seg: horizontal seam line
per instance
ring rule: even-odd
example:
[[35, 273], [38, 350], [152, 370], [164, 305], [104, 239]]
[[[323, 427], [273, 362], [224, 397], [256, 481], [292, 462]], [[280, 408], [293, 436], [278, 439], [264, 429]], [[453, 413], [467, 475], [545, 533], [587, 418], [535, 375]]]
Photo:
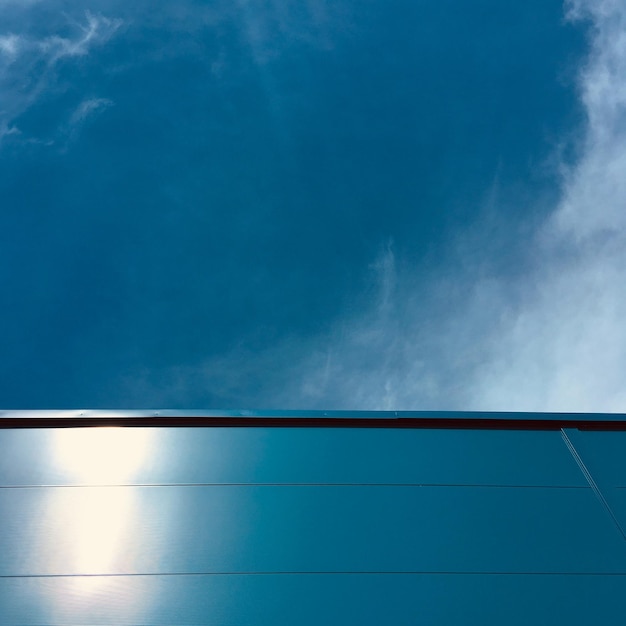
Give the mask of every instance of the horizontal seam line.
[[409, 575], [441, 575], [504, 576], [626, 576], [626, 572], [535, 572], [513, 571], [459, 571], [422, 570], [418, 571], [249, 571], [199, 572], [167, 572], [163, 573], [155, 572], [142, 573], [84, 574], [36, 574], [0, 575], [0, 579], [8, 579], [93, 578], [157, 577], [230, 576], [304, 576], [308, 575], [315, 576], [359, 575], [363, 576], [380, 575], [404, 576]]
[[145, 487], [400, 487], [415, 488], [419, 487], [432, 488], [485, 488], [508, 489], [590, 489], [590, 485], [511, 485], [456, 483], [141, 483], [121, 484], [80, 484], [69, 485], [55, 484], [33, 485], [0, 485], [0, 489], [66, 489], [90, 488]]

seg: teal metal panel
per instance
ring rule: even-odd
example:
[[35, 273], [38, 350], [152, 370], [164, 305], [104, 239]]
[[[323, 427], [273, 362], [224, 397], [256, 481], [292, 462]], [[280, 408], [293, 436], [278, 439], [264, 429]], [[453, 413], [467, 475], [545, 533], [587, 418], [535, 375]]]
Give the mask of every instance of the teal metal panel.
[[0, 580], [0, 619], [7, 624], [126, 626], [149, 624], [153, 626], [267, 626], [290, 625], [306, 626], [360, 624], [407, 626], [436, 626], [461, 624], [465, 626], [551, 624], [622, 626], [626, 608], [626, 578], [622, 576], [552, 576], [450, 575], [351, 575], [253, 576], [129, 577], [95, 581], [91, 592], [76, 587], [75, 581], [64, 579], [34, 579]]
[[[225, 483], [367, 483], [562, 486], [588, 486], [586, 481], [564, 445], [558, 432], [540, 431], [347, 429], [197, 428], [164, 428], [160, 429], [66, 429], [0, 430], [0, 448], [7, 452], [0, 458], [0, 479], [4, 485], [67, 485], [85, 482], [73, 462], [60, 460], [66, 450], [74, 444], [81, 449], [95, 448], [103, 470], [97, 478], [129, 484]], [[115, 461], [120, 462], [120, 449], [142, 447], [142, 457], [133, 469], [132, 480], [114, 469]]]
[[624, 433], [546, 430], [450, 429], [323, 428], [180, 428], [0, 429], [0, 623], [23, 624], [374, 624], [615, 623], [626, 607], [626, 542], [620, 528], [626, 520]]
[[1, 490], [0, 507], [5, 531], [0, 538], [0, 575], [49, 575], [234, 572], [394, 572], [615, 573], [626, 572], [626, 546], [589, 489], [453, 487], [293, 487], [226, 486], [222, 487], [112, 487]]

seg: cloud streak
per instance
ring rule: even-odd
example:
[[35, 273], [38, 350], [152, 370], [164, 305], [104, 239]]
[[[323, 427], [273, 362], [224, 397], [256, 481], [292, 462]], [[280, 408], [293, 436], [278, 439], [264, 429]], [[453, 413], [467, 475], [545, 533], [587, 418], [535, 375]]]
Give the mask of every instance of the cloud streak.
[[[590, 51], [579, 78], [579, 95], [587, 117], [579, 142], [579, 155], [574, 165], [561, 166], [561, 197], [549, 216], [526, 243], [528, 271], [510, 276], [497, 268], [498, 259], [475, 263], [468, 260], [432, 276], [427, 283], [416, 278], [414, 270], [403, 266], [390, 247], [384, 250], [374, 270], [376, 289], [354, 307], [368, 312], [347, 317], [324, 337], [318, 337], [306, 346], [288, 381], [272, 389], [279, 405], [311, 408], [524, 410], [533, 411], [626, 411], [626, 288], [626, 6], [623, 2], [578, 0], [567, 5], [569, 19], [590, 21]], [[293, 350], [287, 344], [277, 362], [293, 360]], [[488, 238], [489, 224], [482, 224], [483, 237]]]
[[413, 302], [401, 315], [404, 326], [397, 330], [379, 319], [375, 323], [387, 333], [387, 348], [381, 351], [383, 364], [393, 353], [396, 363], [366, 372], [363, 381], [354, 384], [359, 391], [380, 379], [377, 393], [364, 396], [362, 404], [371, 408], [450, 408], [483, 410], [626, 411], [626, 390], [622, 381], [626, 370], [626, 210], [626, 6], [619, 2], [588, 2], [583, 0], [569, 4], [569, 18], [592, 20], [590, 54], [580, 76], [580, 96], [587, 118], [576, 165], [563, 167], [561, 199], [552, 214], [527, 247], [533, 269], [511, 283], [495, 276], [470, 274], [461, 277], [471, 285], [468, 293], [463, 286], [441, 281], [434, 291], [442, 288], [453, 314], [446, 314], [440, 302], [435, 308], [444, 320], [425, 323], [419, 314], [419, 295], [407, 288], [396, 293], [397, 300]]
[[[149, 397], [153, 406], [191, 406], [320, 409], [581, 411], [626, 411], [626, 323], [626, 4], [616, 0], [574, 0], [567, 5], [567, 19], [587, 21], [590, 49], [579, 76], [579, 98], [587, 119], [576, 137], [577, 157], [573, 164], [560, 164], [560, 196], [540, 226], [520, 226], [520, 268], [505, 267], [507, 242], [497, 243], [504, 229], [497, 216], [498, 205], [509, 201], [496, 184], [489, 192], [485, 217], [453, 244], [453, 249], [430, 274], [407, 264], [391, 243], [385, 244], [371, 269], [372, 287], [355, 300], [341, 318], [327, 330], [312, 337], [290, 337], [261, 352], [236, 345], [230, 353], [157, 371], [147, 366], [143, 374], [130, 373], [121, 381], [123, 403], [140, 405]], [[91, 110], [88, 104], [76, 110], [77, 119]]]
[[622, 2], [578, 0], [569, 4], [569, 18], [591, 20], [591, 51], [580, 77], [580, 93], [587, 120], [578, 163], [563, 170], [562, 198], [554, 213], [537, 238], [535, 251], [543, 267], [527, 279], [529, 296], [503, 331], [493, 338], [488, 361], [474, 379], [473, 404], [479, 408], [510, 408], [544, 410], [626, 411], [626, 389], [623, 383], [626, 366], [626, 290], [626, 114], [626, 7]]
[[[58, 71], [62, 64], [75, 58], [87, 56], [94, 48], [107, 42], [122, 25], [122, 21], [86, 12], [81, 20], [72, 23], [73, 36], [62, 36], [55, 34], [44, 36], [33, 36], [26, 32], [11, 32], [0, 34], [0, 128], [0, 146], [3, 138], [13, 136], [20, 140], [41, 142], [39, 138], [25, 138], [18, 127], [18, 118], [35, 104], [57, 89]], [[25, 12], [29, 9], [27, 5], [20, 9]]]
[[90, 98], [81, 102], [72, 114], [70, 120], [70, 124], [73, 125], [80, 124], [84, 122], [99, 111], [103, 110], [113, 105], [113, 101], [105, 98]]
[[76, 22], [77, 37], [72, 38], [62, 37], [57, 35], [53, 35], [35, 43], [35, 47], [40, 49], [44, 54], [49, 65], [53, 65], [58, 61], [66, 57], [85, 56], [93, 46], [106, 42], [115, 32], [121, 24], [120, 20], [115, 20], [85, 12], [85, 23]]

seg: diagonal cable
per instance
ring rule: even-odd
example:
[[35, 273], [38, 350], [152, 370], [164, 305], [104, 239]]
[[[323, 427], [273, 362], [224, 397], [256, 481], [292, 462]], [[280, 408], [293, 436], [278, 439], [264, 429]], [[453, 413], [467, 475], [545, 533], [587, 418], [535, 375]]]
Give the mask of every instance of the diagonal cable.
[[623, 529], [614, 513], [578, 452], [564, 429], [561, 429], [561, 435], [568, 449], [579, 467], [592, 490], [611, 518], [624, 540], [626, 541], [626, 534]]

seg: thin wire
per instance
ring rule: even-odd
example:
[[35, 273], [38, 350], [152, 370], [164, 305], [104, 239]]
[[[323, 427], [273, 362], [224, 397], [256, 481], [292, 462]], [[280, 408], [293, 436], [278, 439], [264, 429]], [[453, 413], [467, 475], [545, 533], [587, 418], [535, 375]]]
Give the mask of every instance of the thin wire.
[[613, 521], [620, 533], [623, 539], [626, 541], [626, 535], [618, 520], [594, 479], [575, 447], [573, 443], [572, 443], [564, 429], [561, 429], [561, 434], [564, 441], [569, 450], [585, 477], [594, 493], [605, 509]]

